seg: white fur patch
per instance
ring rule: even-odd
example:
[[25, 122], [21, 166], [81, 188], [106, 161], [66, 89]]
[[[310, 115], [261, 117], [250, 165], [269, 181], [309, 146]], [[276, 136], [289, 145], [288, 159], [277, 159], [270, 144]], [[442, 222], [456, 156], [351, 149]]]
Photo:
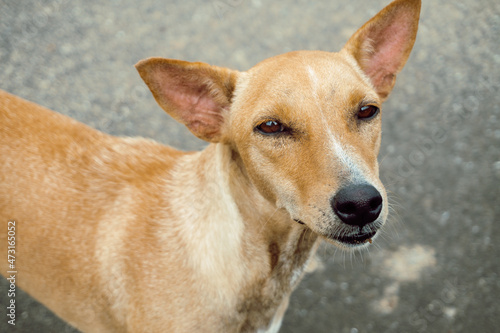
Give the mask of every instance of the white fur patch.
[[270, 326], [265, 330], [258, 330], [257, 333], [278, 333], [280, 328], [281, 328], [282, 322], [282, 317], [280, 320], [275, 320], [274, 318]]
[[351, 176], [351, 179], [361, 181], [365, 179], [363, 171], [361, 169], [355, 161], [355, 160], [348, 151], [354, 151], [353, 147], [350, 149], [341, 143], [331, 131], [329, 131], [329, 139], [334, 151], [336, 157], [341, 163]]
[[313, 92], [313, 93], [317, 98], [317, 92], [319, 83], [319, 79], [316, 73], [312, 67], [311, 66], [307, 66], [307, 71], [312, 84]]
[[289, 299], [286, 297], [278, 308], [275, 315], [274, 316], [269, 325], [266, 329], [260, 329], [256, 332], [258, 333], [278, 333], [281, 327], [284, 316], [284, 314], [288, 306]]
[[134, 193], [132, 188], [123, 188], [120, 196], [116, 202], [110, 208], [100, 222], [97, 229], [95, 257], [98, 260], [100, 269], [99, 274], [100, 280], [103, 285], [113, 305], [113, 310], [117, 319], [123, 322], [126, 320], [126, 306], [129, 302], [129, 295], [125, 287], [126, 268], [124, 263], [122, 250], [125, 243], [124, 240], [127, 236], [126, 229], [122, 226], [128, 223], [134, 217], [129, 214], [129, 211], [122, 208], [131, 206], [134, 201]]
[[227, 295], [234, 295], [235, 290], [244, 276], [244, 270], [241, 265], [242, 237], [244, 227], [243, 222], [236, 204], [230, 192], [228, 164], [231, 159], [227, 157], [224, 145], [218, 144], [215, 148], [215, 153], [201, 174], [199, 169], [193, 170], [197, 165], [199, 154], [189, 156], [179, 167], [175, 172], [174, 179], [172, 206], [177, 221], [182, 221], [182, 225], [178, 229], [189, 250], [188, 264], [201, 275], [204, 281], [211, 286], [204, 289], [213, 291], [223, 298]]
[[328, 134], [329, 139], [333, 148], [335, 156], [350, 173], [357, 179], [362, 178], [362, 172], [348, 152], [349, 150], [353, 152], [353, 149], [349, 149], [340, 143], [340, 142], [332, 132], [324, 115], [321, 109], [321, 104], [318, 97], [319, 81], [318, 75], [312, 67], [308, 65], [307, 68], [307, 72], [311, 82], [313, 96], [314, 96], [317, 105], [320, 110], [320, 112], [323, 117], [323, 121]]

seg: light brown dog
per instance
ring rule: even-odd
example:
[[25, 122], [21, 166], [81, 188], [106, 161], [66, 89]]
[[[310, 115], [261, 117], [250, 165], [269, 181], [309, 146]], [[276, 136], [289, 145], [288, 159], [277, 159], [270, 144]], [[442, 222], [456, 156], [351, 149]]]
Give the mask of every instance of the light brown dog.
[[[377, 157], [381, 134], [381, 103], [386, 99], [415, 42], [421, 0], [396, 0], [358, 30], [339, 53], [312, 51], [293, 52], [267, 59], [245, 73], [199, 63], [153, 58], [139, 62], [136, 67], [161, 107], [199, 137], [212, 143], [202, 152], [185, 153], [149, 140], [111, 137], [59, 114], [1, 91], [0, 96], [0, 247], [3, 254], [10, 245], [16, 265], [9, 267], [6, 259], [0, 260], [2, 275], [14, 270], [17, 284], [73, 326], [87, 332], [278, 332], [291, 293], [322, 238], [347, 249], [368, 247], [386, 220], [388, 207], [385, 190], [378, 177]], [[15, 222], [14, 246], [8, 239], [8, 221]]]

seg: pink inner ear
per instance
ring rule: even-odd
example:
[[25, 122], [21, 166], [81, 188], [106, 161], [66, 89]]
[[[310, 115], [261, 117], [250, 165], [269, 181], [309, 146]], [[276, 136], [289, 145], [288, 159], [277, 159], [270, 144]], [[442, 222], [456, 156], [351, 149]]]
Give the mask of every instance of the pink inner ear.
[[378, 71], [382, 71], [386, 74], [391, 74], [395, 75], [400, 70], [405, 60], [405, 56], [407, 49], [407, 44], [411, 34], [409, 27], [410, 18], [402, 14], [396, 21], [382, 29], [368, 34], [369, 38], [366, 42], [370, 44], [369, 49], [373, 55], [369, 56], [365, 63], [367, 73], [373, 73]]
[[420, 5], [420, 1], [416, 0], [397, 0], [385, 8], [362, 27], [358, 31], [348, 42], [347, 48], [358, 62], [365, 73], [370, 79], [380, 97], [385, 99], [392, 89], [395, 82], [395, 78], [406, 62], [415, 40], [418, 24]]
[[221, 114], [221, 106], [217, 105], [210, 96], [209, 91], [200, 89], [193, 93], [193, 90], [188, 89], [187, 93], [170, 90], [168, 94], [170, 94], [171, 101], [178, 106], [179, 114], [184, 123], [195, 133], [206, 133], [215, 134], [224, 120]]
[[196, 136], [210, 138], [217, 134], [223, 121], [222, 113], [224, 106], [217, 103], [212, 95], [206, 78], [202, 76], [198, 77], [184, 73], [176, 73], [171, 69], [167, 71], [159, 71], [156, 81], [161, 95], [160, 97], [164, 103], [174, 108], [168, 111], [175, 118], [184, 123]]

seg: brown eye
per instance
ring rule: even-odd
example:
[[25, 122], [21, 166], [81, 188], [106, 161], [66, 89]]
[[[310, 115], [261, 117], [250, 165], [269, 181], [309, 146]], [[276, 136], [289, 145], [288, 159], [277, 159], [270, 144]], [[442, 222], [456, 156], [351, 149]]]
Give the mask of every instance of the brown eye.
[[257, 126], [257, 130], [262, 133], [265, 134], [276, 134], [285, 131], [285, 127], [280, 123], [277, 121], [273, 120], [269, 120]]
[[367, 120], [372, 118], [376, 116], [379, 112], [380, 109], [377, 107], [372, 105], [368, 105], [360, 108], [357, 115], [359, 119]]

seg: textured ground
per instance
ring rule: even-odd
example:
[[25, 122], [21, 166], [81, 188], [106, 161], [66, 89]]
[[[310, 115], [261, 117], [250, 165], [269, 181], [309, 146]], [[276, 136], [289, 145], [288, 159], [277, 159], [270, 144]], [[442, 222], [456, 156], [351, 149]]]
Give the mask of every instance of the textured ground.
[[[390, 191], [395, 212], [385, 233], [369, 251], [354, 255], [343, 253], [329, 246], [320, 248], [324, 268], [306, 278], [294, 294], [281, 332], [332, 332], [345, 333], [368, 332], [496, 332], [500, 323], [500, 277], [500, 248], [496, 242], [500, 240], [500, 72], [500, 2], [496, 0], [470, 0], [456, 1], [424, 1], [419, 35], [412, 55], [384, 109], [384, 134], [380, 157], [382, 178]], [[220, 0], [198, 1], [115, 0], [109, 1], [86, 0], [22, 1], [0, 0], [0, 88], [61, 112], [108, 133], [149, 137], [185, 149], [201, 149], [204, 145], [159, 109], [132, 66], [139, 60], [151, 56], [196, 60], [243, 70], [270, 56], [296, 49], [338, 50], [358, 27], [390, 1], [384, 0], [321, 1]], [[18, 294], [16, 327], [8, 326], [5, 314], [6, 281], [1, 279], [0, 332], [74, 332], [41, 305], [24, 294]]]

